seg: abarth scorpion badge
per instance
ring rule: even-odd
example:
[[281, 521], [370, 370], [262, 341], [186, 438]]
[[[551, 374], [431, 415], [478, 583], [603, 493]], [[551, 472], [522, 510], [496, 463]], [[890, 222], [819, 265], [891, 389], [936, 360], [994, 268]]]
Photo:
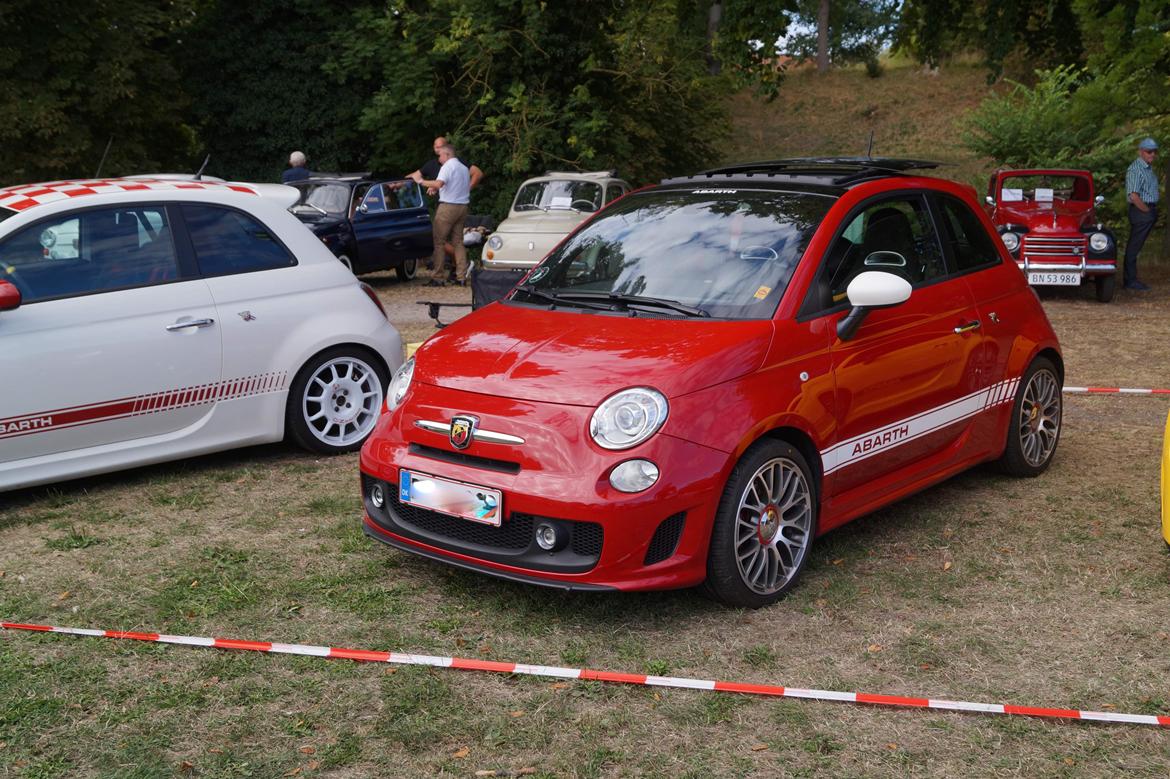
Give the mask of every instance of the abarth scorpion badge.
[[457, 449], [466, 449], [470, 444], [473, 439], [478, 420], [474, 417], [470, 416], [456, 416], [452, 418], [449, 437], [451, 444]]

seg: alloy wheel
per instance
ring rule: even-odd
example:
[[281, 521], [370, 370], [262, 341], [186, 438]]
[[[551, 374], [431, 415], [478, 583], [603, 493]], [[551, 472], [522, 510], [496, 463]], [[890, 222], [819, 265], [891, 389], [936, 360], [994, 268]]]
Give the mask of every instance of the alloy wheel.
[[798, 465], [787, 458], [773, 458], [764, 463], [753, 475], [740, 498], [736, 515], [735, 534], [735, 555], [738, 571], [743, 583], [755, 593], [766, 595], [782, 589], [798, 572], [809, 547], [813, 516], [811, 489]]

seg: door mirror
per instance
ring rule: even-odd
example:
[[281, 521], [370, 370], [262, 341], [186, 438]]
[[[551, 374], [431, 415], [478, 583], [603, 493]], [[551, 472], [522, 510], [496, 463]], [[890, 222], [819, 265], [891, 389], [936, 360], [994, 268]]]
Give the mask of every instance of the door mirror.
[[22, 297], [20, 291], [15, 285], [8, 281], [0, 280], [0, 311], [8, 311], [18, 308], [21, 304]]
[[367, 204], [363, 203], [358, 207], [357, 211], [362, 214], [366, 214], [369, 209]]
[[996, 203], [995, 199], [991, 196], [986, 196], [985, 199], [986, 204], [995, 207]]
[[1094, 199], [1094, 201], [1095, 205], [1099, 205], [1103, 203], [1105, 201], [1105, 197], [1100, 195], [1097, 195]]
[[905, 302], [910, 296], [912, 289], [911, 284], [905, 279], [895, 274], [882, 271], [866, 271], [859, 274], [848, 285], [846, 293], [850, 303], [853, 307], [849, 314], [837, 324], [837, 333], [839, 338], [844, 341], [852, 338], [870, 310], [894, 306]]

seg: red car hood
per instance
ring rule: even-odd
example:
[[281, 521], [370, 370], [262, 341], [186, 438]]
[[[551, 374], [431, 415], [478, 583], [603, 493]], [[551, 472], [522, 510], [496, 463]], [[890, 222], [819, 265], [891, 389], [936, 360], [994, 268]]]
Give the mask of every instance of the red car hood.
[[773, 331], [772, 321], [714, 321], [699, 319], [657, 319], [542, 310], [494, 303], [458, 320], [427, 340], [416, 355], [414, 382], [523, 400], [595, 406], [612, 393], [631, 386], [651, 386], [672, 398], [733, 379], [757, 369], [766, 355]]
[[997, 209], [993, 221], [999, 225], [1009, 224], [1022, 225], [1039, 232], [1070, 231], [1080, 232], [1081, 228], [1088, 228], [1096, 225], [1098, 221], [1093, 207], [1088, 205], [1056, 203], [1050, 207], [1025, 204], [1000, 205]]

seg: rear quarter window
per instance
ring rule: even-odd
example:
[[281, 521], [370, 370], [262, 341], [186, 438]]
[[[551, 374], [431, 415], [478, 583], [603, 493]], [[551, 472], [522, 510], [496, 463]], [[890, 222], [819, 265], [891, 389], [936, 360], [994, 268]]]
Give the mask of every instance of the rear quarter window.
[[942, 219], [942, 237], [956, 266], [956, 272], [963, 272], [979, 268], [992, 266], [999, 263], [1001, 259], [995, 240], [988, 232], [979, 218], [964, 202], [950, 196], [940, 196], [939, 202]]
[[240, 211], [214, 206], [184, 204], [182, 210], [201, 274], [205, 276], [217, 276], [260, 271], [295, 266], [296, 260], [267, 227], [254, 218]]

